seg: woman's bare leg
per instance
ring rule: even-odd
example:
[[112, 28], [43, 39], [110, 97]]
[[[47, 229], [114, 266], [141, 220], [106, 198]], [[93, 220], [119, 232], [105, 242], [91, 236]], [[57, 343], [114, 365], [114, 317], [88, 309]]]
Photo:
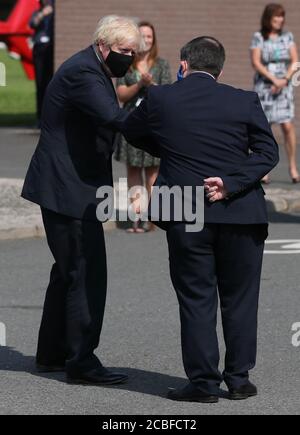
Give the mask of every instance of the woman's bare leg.
[[[130, 189], [136, 186], [143, 186], [144, 182], [143, 181], [143, 168], [139, 167], [135, 167], [133, 166], [127, 165], [127, 179], [128, 189]], [[137, 233], [141, 233], [145, 231], [141, 228], [139, 228], [139, 222], [132, 222], [132, 224], [131, 228], [129, 228], [128, 232], [132, 233], [136, 232]]]

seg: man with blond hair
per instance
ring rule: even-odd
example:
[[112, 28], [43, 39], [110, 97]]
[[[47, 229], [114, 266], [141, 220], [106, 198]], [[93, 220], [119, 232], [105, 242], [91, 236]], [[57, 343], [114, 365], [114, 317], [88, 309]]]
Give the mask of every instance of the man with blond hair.
[[42, 111], [41, 136], [28, 171], [22, 193], [23, 198], [40, 205], [49, 247], [55, 260], [50, 276], [39, 335], [36, 363], [40, 372], [66, 371], [68, 383], [107, 385], [121, 383], [127, 380], [127, 375], [112, 372], [104, 368], [94, 352], [98, 345], [103, 319], [106, 298], [107, 276], [105, 243], [102, 224], [97, 220], [96, 213], [97, 202], [96, 192], [99, 187], [113, 184], [111, 160], [115, 135], [127, 114], [119, 106], [111, 78], [124, 76], [133, 62], [135, 52], [139, 51], [142, 43], [139, 29], [133, 20], [124, 17], [108, 16], [101, 19], [95, 33], [94, 44], [70, 58], [59, 68], [48, 87]]

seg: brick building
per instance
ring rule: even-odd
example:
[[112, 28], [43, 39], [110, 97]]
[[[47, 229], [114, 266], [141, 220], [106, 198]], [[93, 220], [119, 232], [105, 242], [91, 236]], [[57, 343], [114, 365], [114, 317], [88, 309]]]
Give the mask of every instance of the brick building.
[[[266, 0], [183, 0], [84, 0], [59, 0], [55, 2], [57, 7], [56, 26], [56, 65], [78, 50], [90, 44], [97, 21], [102, 16], [113, 13], [132, 16], [152, 21], [156, 27], [161, 56], [167, 58], [171, 63], [174, 80], [178, 64], [178, 56], [179, 48], [186, 42], [196, 36], [207, 34], [214, 36], [222, 41], [227, 51], [227, 59], [222, 81], [241, 88], [252, 89], [253, 72], [249, 59], [249, 45], [253, 32], [259, 29], [261, 13], [265, 5], [270, 2]], [[294, 33], [297, 42], [300, 48], [300, 0], [283, 0], [281, 3], [287, 8], [287, 21], [286, 28]], [[298, 135], [300, 136], [300, 90], [296, 89], [296, 105], [297, 112], [296, 123]]]

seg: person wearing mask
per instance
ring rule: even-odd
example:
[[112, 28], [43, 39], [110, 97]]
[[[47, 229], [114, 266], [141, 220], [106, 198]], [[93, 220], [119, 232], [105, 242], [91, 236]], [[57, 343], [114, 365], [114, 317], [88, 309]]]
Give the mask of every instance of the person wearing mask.
[[139, 51], [142, 41], [138, 27], [132, 19], [116, 16], [107, 16], [100, 20], [92, 45], [76, 54], [62, 64], [49, 85], [43, 106], [41, 136], [28, 170], [22, 193], [23, 198], [40, 205], [48, 243], [55, 261], [53, 266], [47, 291], [39, 334], [36, 362], [38, 370], [42, 372], [65, 371], [69, 383], [104, 385], [121, 383], [127, 380], [126, 374], [116, 373], [105, 368], [94, 352], [98, 345], [104, 314], [107, 286], [107, 272], [105, 242], [102, 223], [97, 219], [96, 211], [99, 204], [96, 194], [100, 186], [113, 186], [112, 157], [116, 135], [128, 113], [120, 108], [111, 77], [123, 77], [134, 60], [135, 53]]

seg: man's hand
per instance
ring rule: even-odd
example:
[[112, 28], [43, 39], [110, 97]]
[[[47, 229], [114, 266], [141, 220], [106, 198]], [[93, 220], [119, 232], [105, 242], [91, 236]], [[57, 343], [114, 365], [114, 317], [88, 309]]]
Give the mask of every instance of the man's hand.
[[225, 199], [227, 196], [227, 192], [226, 190], [222, 179], [218, 177], [212, 177], [204, 180], [204, 188], [206, 192], [206, 195], [210, 202], [213, 202]]

